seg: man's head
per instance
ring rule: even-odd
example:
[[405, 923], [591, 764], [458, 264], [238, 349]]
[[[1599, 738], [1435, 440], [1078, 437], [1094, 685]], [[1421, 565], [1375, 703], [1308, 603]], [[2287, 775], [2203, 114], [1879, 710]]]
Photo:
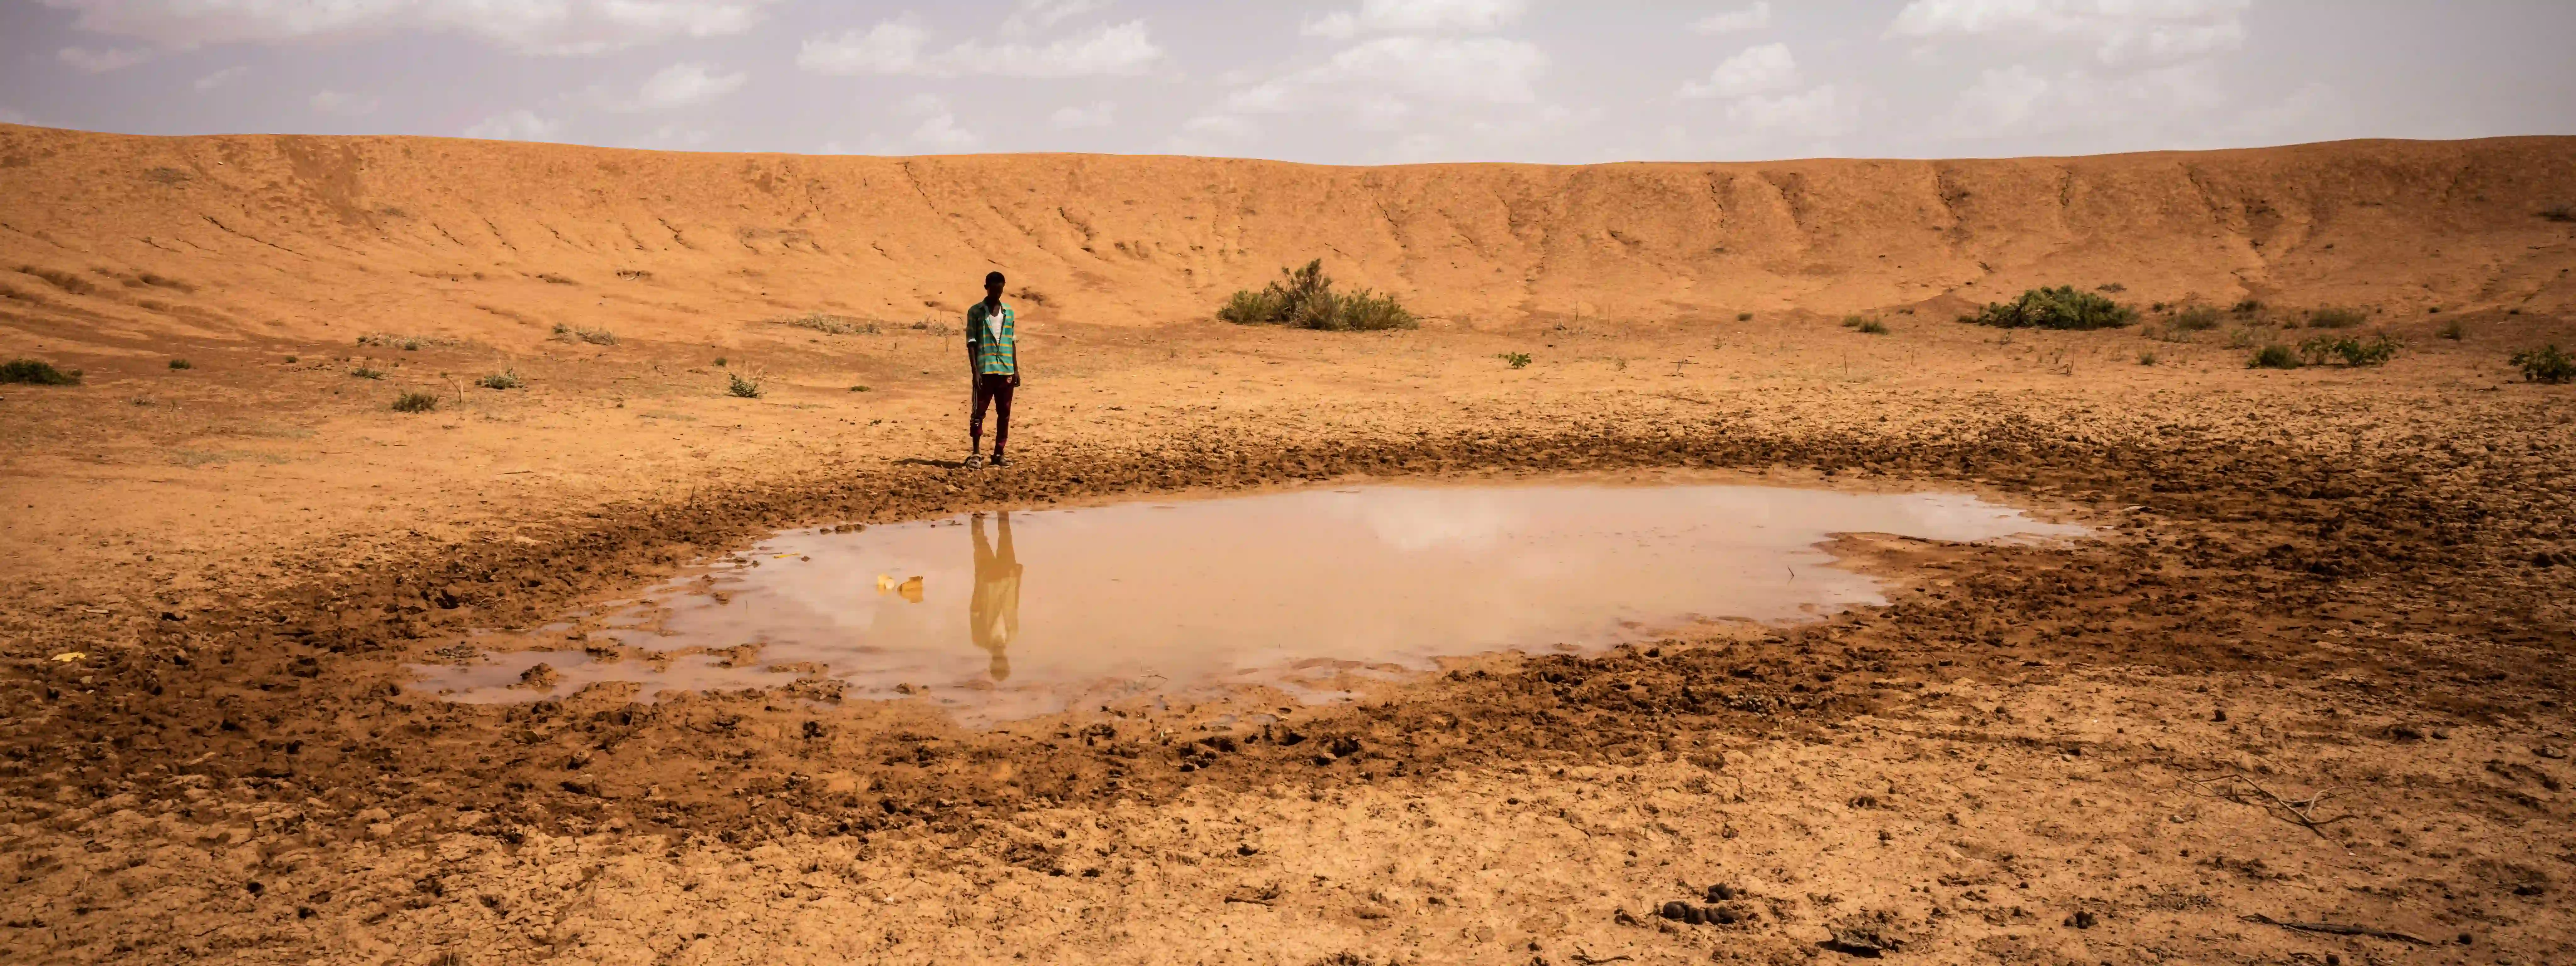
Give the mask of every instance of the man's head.
[[998, 302], [1005, 286], [1005, 276], [999, 271], [988, 272], [984, 283], [988, 302]]

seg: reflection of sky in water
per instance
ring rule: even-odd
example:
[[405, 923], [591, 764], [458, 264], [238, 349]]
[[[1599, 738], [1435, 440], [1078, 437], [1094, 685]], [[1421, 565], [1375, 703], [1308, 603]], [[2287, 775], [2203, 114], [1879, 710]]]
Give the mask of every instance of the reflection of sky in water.
[[[1437, 657], [1503, 649], [1597, 648], [1702, 619], [1786, 620], [1847, 605], [1882, 602], [1871, 579], [1832, 568], [1816, 544], [1837, 532], [1877, 532], [1953, 541], [2082, 533], [1959, 494], [1855, 494], [1749, 486], [1377, 487], [1186, 502], [1040, 511], [874, 527], [855, 534], [782, 533], [747, 555], [761, 565], [719, 571], [712, 586], [728, 604], [677, 583], [645, 596], [668, 610], [614, 639], [655, 651], [762, 644], [746, 667], [715, 667], [706, 657], [676, 657], [664, 671], [637, 660], [597, 664], [578, 654], [517, 655], [477, 668], [423, 667], [424, 687], [474, 699], [525, 699], [535, 692], [494, 688], [542, 658], [565, 675], [560, 694], [594, 681], [633, 680], [655, 687], [739, 687], [794, 679], [764, 667], [808, 662], [863, 696], [890, 696], [901, 683], [980, 717], [1010, 717], [1137, 691], [1177, 693], [1248, 683], [1329, 694], [1332, 676], [1357, 669], [1427, 669]], [[922, 577], [919, 603], [880, 586]]]

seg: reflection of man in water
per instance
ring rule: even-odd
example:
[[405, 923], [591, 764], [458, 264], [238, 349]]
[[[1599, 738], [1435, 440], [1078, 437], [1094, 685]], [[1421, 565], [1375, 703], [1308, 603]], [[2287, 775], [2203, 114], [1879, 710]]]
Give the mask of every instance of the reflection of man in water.
[[1020, 583], [1023, 568], [1015, 559], [1008, 513], [1000, 513], [998, 523], [998, 548], [987, 541], [983, 514], [974, 514], [972, 522], [975, 585], [970, 602], [970, 632], [974, 644], [991, 654], [991, 676], [996, 682], [1008, 679], [1009, 668], [1006, 650], [1017, 633]]

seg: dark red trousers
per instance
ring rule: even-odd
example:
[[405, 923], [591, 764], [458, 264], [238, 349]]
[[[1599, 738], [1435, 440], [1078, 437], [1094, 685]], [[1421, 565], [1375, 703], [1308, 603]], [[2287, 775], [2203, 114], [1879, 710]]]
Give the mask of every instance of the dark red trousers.
[[972, 445], [980, 447], [986, 406], [990, 402], [996, 417], [993, 452], [997, 457], [1005, 452], [1013, 395], [1012, 374], [987, 374], [976, 375], [973, 387], [970, 426], [970, 440]]

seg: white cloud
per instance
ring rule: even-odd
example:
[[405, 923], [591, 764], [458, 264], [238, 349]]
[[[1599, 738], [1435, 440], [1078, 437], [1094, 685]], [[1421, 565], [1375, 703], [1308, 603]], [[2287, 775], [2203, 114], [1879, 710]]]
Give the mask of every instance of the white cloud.
[[530, 110], [520, 109], [488, 117], [463, 131], [464, 137], [497, 140], [540, 140], [554, 135], [560, 128], [559, 122], [539, 117]]
[[910, 142], [940, 150], [959, 151], [970, 149], [981, 141], [979, 136], [957, 124], [954, 112], [943, 98], [924, 94], [910, 98], [901, 109], [902, 113], [922, 117], [921, 121], [908, 136]]
[[1184, 123], [1183, 130], [1194, 134], [1213, 135], [1231, 138], [1248, 138], [1258, 133], [1259, 129], [1253, 122], [1237, 116], [1217, 114], [1195, 117]]
[[221, 86], [239, 77], [248, 71], [246, 66], [236, 66], [225, 68], [199, 78], [194, 83], [195, 89], [202, 92]]
[[1773, 43], [1748, 48], [1726, 59], [1713, 70], [1707, 80], [1686, 82], [1677, 94], [1686, 98], [1735, 98], [1758, 94], [1775, 93], [1793, 88], [1798, 84], [1798, 70], [1792, 52], [1784, 43]]
[[643, 147], [664, 147], [695, 148], [703, 146], [713, 138], [713, 132], [702, 129], [688, 128], [675, 124], [667, 124], [659, 127], [636, 146]]
[[808, 37], [802, 44], [796, 64], [805, 71], [828, 74], [907, 74], [923, 69], [923, 49], [929, 38], [928, 30], [910, 22], [889, 21], [880, 23], [864, 33], [852, 30], [835, 37]]
[[1052, 28], [1055, 24], [1070, 18], [1103, 9], [1109, 5], [1105, 0], [1024, 0], [1016, 10], [1000, 24], [999, 31], [1007, 36], [1020, 36], [1036, 31]]
[[1395, 36], [1370, 40], [1340, 52], [1322, 64], [1299, 70], [1234, 93], [1227, 102], [1229, 112], [1289, 112], [1329, 107], [1361, 107], [1395, 97], [1408, 96], [1463, 103], [1525, 104], [1537, 100], [1534, 85], [1549, 63], [1546, 55], [1531, 43], [1500, 38], [1455, 38]]
[[1092, 104], [1069, 106], [1059, 109], [1050, 115], [1050, 125], [1058, 129], [1104, 128], [1113, 125], [1115, 118], [1115, 103], [1108, 101], [1100, 101]]
[[701, 105], [725, 96], [740, 88], [747, 79], [747, 74], [740, 72], [721, 75], [713, 74], [704, 63], [678, 63], [662, 69], [644, 82], [635, 97], [618, 105], [623, 110], [663, 110]]
[[2052, 40], [2074, 37], [2094, 44], [2094, 57], [2106, 65], [2160, 64], [2237, 50], [2247, 39], [2242, 17], [2252, 0], [1911, 0], [1887, 29], [1890, 36], [1927, 40], [1962, 37], [1993, 37], [2008, 40]]
[[1848, 133], [1856, 127], [1857, 105], [1834, 84], [1825, 84], [1803, 92], [1776, 96], [1755, 95], [1737, 99], [1728, 105], [1725, 116], [1732, 125], [1768, 133], [1807, 138], [1828, 138]]
[[352, 94], [330, 90], [323, 90], [312, 95], [308, 102], [312, 110], [318, 113], [346, 116], [361, 116], [372, 112], [380, 105], [379, 97]]
[[1344, 40], [1363, 32], [1463, 30], [1468, 31], [1491, 31], [1518, 20], [1528, 7], [1527, 0], [1364, 0], [1356, 11], [1336, 11], [1302, 25], [1302, 33]]
[[778, 0], [349, 0], [42, 0], [47, 6], [78, 11], [74, 26], [88, 32], [140, 38], [170, 50], [236, 42], [280, 42], [349, 34], [405, 30], [460, 31], [522, 53], [561, 55], [595, 54], [682, 36], [697, 38], [741, 33], [760, 21], [763, 9]]
[[1038, 46], [1019, 42], [989, 44], [972, 38], [938, 53], [926, 52], [930, 32], [908, 21], [884, 21], [864, 33], [852, 30], [835, 37], [806, 38], [796, 63], [805, 70], [827, 74], [902, 74], [943, 77], [973, 75], [1037, 78], [1127, 75], [1143, 74], [1164, 59], [1162, 49], [1155, 45], [1143, 20], [1099, 27]]
[[101, 73], [117, 70], [140, 63], [150, 58], [151, 51], [144, 49], [111, 49], [95, 51], [76, 46], [61, 48], [56, 55], [60, 62], [88, 73]]
[[1771, 23], [1772, 9], [1768, 0], [1760, 0], [1748, 7], [1715, 13], [1693, 22], [1689, 27], [1695, 32], [1705, 34], [1720, 34], [1755, 30], [1767, 27]]
[[2038, 112], [2039, 105], [2050, 94], [2053, 84], [2028, 66], [2014, 65], [2007, 68], [1983, 70], [1978, 81], [1962, 92], [1953, 109], [1951, 129], [1954, 133], [1972, 136], [2022, 129]]

